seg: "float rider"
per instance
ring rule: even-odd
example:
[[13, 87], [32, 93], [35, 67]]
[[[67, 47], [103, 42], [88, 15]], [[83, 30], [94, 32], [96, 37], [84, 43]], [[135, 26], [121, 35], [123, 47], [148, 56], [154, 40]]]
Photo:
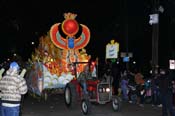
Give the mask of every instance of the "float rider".
[[78, 81], [83, 89], [84, 93], [87, 94], [88, 94], [87, 87], [87, 81], [88, 79], [92, 79], [92, 74], [91, 74], [89, 65], [85, 65], [83, 71], [79, 74], [78, 79]]

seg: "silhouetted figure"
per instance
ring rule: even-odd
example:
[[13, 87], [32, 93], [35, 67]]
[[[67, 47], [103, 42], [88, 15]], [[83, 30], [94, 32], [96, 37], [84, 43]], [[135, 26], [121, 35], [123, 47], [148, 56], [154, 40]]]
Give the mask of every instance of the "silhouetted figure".
[[160, 75], [159, 79], [160, 77], [159, 82], [160, 92], [162, 104], [162, 116], [168, 116], [168, 111], [170, 115], [171, 116], [175, 116], [175, 113], [173, 109], [173, 100], [171, 99], [173, 99], [172, 95], [173, 97], [172, 84], [172, 78], [171, 73], [168, 72], [168, 70], [162, 69], [160, 69]]
[[120, 74], [120, 69], [117, 63], [113, 63], [112, 66], [112, 70], [111, 68], [113, 80], [113, 85], [112, 83], [114, 90], [114, 94], [117, 95], [118, 94], [119, 82], [121, 77]]

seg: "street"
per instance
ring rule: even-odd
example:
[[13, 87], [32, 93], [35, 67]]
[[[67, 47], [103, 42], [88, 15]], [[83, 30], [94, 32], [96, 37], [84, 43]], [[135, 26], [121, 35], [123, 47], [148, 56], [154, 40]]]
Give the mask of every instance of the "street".
[[[74, 109], [68, 109], [64, 103], [64, 99], [63, 95], [59, 94], [55, 95], [53, 95], [48, 97], [47, 101], [41, 100], [43, 101], [40, 101], [37, 99], [27, 95], [26, 97], [25, 95], [24, 101], [22, 107], [22, 116], [73, 116], [83, 116], [80, 106], [76, 106], [78, 107]], [[152, 107], [151, 104], [145, 104], [144, 107], [141, 107], [135, 104], [124, 103], [122, 104], [122, 108], [120, 112], [114, 112], [110, 103], [108, 104], [103, 105], [97, 104], [92, 104], [92, 110], [91, 114], [88, 115], [91, 116], [161, 116], [161, 108], [156, 107]]]

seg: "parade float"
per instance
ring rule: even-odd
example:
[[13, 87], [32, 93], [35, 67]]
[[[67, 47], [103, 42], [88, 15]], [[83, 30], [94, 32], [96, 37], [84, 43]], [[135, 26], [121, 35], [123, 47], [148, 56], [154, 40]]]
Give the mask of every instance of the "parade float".
[[[51, 26], [51, 27], [47, 34], [39, 38], [39, 44], [38, 46], [32, 54], [32, 55], [28, 62], [29, 62], [30, 67], [28, 67], [28, 72], [26, 75], [26, 79], [28, 86], [30, 94], [31, 92], [33, 95], [44, 96], [46, 99], [48, 94], [51, 90], [60, 90], [58, 91], [64, 90], [65, 85], [75, 78], [73, 63], [74, 62], [87, 62], [90, 60], [91, 56], [86, 53], [86, 51], [85, 47], [88, 43], [90, 39], [90, 32], [89, 28], [85, 25], [83, 24], [79, 24], [75, 19], [77, 15], [72, 13], [64, 13], [64, 16], [65, 20], [60, 23], [57, 23]], [[84, 64], [80, 64], [76, 65], [76, 75], [77, 75], [83, 70]]]

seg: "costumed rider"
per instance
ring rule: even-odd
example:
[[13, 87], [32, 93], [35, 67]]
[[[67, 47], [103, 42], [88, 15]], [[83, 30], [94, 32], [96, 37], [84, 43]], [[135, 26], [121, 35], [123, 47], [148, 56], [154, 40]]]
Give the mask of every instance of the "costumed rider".
[[0, 89], [2, 93], [1, 92], [2, 108], [1, 116], [19, 116], [20, 112], [20, 106], [22, 95], [26, 94], [27, 92], [27, 87], [26, 80], [23, 78], [26, 72], [26, 69], [23, 69], [20, 75], [19, 73], [20, 69], [19, 65], [15, 62], [11, 62], [13, 63], [10, 63], [10, 67], [6, 72], [6, 73], [2, 78], [0, 81]]
[[78, 81], [83, 89], [84, 93], [87, 94], [88, 94], [87, 87], [87, 81], [88, 79], [92, 79], [92, 74], [91, 74], [89, 65], [85, 65], [83, 71], [79, 74], [78, 79]]

